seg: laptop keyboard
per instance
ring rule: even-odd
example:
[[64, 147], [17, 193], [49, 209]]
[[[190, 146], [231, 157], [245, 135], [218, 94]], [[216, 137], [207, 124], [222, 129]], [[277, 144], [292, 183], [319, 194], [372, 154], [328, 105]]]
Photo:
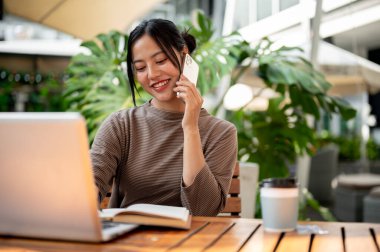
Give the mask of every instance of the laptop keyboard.
[[106, 229], [114, 227], [120, 225], [119, 223], [109, 222], [111, 221], [102, 221], [102, 228], [103, 230]]

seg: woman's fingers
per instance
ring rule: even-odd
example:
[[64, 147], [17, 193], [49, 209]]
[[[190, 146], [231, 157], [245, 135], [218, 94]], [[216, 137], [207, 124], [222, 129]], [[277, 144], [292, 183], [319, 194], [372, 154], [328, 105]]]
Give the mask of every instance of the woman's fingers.
[[181, 78], [176, 84], [178, 85], [172, 90], [175, 92], [177, 92], [177, 96], [183, 98], [189, 98], [193, 97], [197, 102], [202, 101], [202, 98], [199, 92], [196, 88], [194, 84], [188, 81], [185, 77], [181, 77]]
[[[202, 98], [200, 95], [199, 91], [193, 86], [182, 85], [177, 87], [172, 91], [177, 92], [177, 97], [181, 98], [186, 102], [194, 102], [198, 104], [202, 102]], [[192, 85], [194, 84], [189, 84]]]

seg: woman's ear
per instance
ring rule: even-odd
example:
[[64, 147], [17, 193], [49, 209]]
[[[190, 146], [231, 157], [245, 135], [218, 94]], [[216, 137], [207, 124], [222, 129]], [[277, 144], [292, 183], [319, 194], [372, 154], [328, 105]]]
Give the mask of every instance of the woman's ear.
[[189, 54], [189, 51], [187, 46], [184, 46], [183, 50], [182, 51], [183, 54]]

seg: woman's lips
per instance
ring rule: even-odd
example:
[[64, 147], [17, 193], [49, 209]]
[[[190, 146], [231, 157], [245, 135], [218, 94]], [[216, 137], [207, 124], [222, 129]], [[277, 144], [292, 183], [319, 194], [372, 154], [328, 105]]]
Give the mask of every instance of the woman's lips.
[[161, 81], [160, 81], [156, 83], [151, 86], [155, 91], [160, 92], [167, 88], [168, 85], [167, 84], [169, 83], [169, 79]]

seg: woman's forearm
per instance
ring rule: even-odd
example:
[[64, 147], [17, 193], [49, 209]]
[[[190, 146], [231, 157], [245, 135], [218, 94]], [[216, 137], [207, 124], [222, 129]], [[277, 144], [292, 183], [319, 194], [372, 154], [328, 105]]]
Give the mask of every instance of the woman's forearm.
[[199, 130], [197, 127], [192, 129], [184, 129], [184, 139], [183, 162], [183, 181], [186, 187], [192, 185], [193, 182], [196, 176], [199, 172], [204, 166], [205, 162], [204, 154], [203, 154], [200, 136]]

